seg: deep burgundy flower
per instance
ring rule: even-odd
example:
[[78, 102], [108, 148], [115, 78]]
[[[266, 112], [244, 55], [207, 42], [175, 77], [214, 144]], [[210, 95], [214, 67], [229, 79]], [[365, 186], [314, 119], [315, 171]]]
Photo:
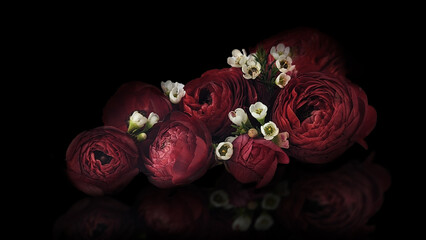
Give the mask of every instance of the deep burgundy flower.
[[136, 236], [136, 215], [132, 212], [130, 207], [121, 202], [109, 197], [95, 197], [91, 198], [85, 198], [77, 202], [65, 213], [56, 220], [53, 227], [53, 239], [62, 240], [99, 239], [134, 239]]
[[326, 172], [308, 173], [299, 172], [297, 179], [291, 186], [290, 191], [290, 195], [284, 198], [281, 205], [277, 211], [277, 215], [282, 223], [290, 230], [307, 236], [324, 237], [332, 237], [340, 239], [351, 239], [371, 233], [374, 227], [368, 224], [370, 219], [380, 210], [383, 202], [384, 194], [390, 186], [390, 173], [383, 167], [370, 161], [366, 161], [362, 163], [356, 162], [350, 162], [335, 170]]
[[260, 138], [251, 138], [246, 134], [238, 136], [232, 143], [233, 145], [233, 154], [231, 158], [224, 163], [230, 173], [241, 183], [250, 183], [255, 182], [257, 189], [266, 185], [273, 179], [278, 163], [285, 164], [289, 164], [289, 159], [286, 153], [271, 141]]
[[185, 86], [186, 95], [181, 102], [181, 109], [185, 112], [199, 119], [204, 122], [211, 133], [214, 140], [222, 140], [231, 134], [234, 130], [228, 117], [228, 113], [240, 107], [249, 106], [257, 101], [257, 93], [251, 81], [244, 79], [241, 69], [235, 68], [226, 68], [224, 69], [215, 69], [207, 71], [199, 78], [189, 81]]
[[261, 45], [268, 54], [271, 48], [281, 43], [290, 48], [290, 55], [293, 61], [292, 64], [296, 66], [296, 72], [299, 73], [318, 71], [330, 73], [336, 75], [343, 76], [347, 73], [345, 59], [341, 48], [336, 39], [314, 28], [301, 27], [287, 30], [270, 37], [258, 43], [255, 48], [251, 49], [251, 52], [255, 52]]
[[146, 229], [149, 238], [158, 239], [204, 239], [205, 229], [209, 226], [208, 222], [209, 216], [208, 201], [206, 196], [199, 188], [189, 185], [189, 186], [167, 189], [160, 189], [153, 187], [144, 188], [137, 202], [136, 208], [137, 212], [137, 217], [140, 222]]
[[289, 84], [279, 92], [272, 110], [272, 121], [276, 123], [280, 131], [288, 131], [290, 146], [288, 150], [289, 155], [296, 158], [301, 161], [312, 163], [325, 163], [334, 160], [356, 142], [367, 148], [367, 144], [364, 140], [374, 128], [376, 123], [377, 114], [374, 108], [368, 104], [367, 96], [361, 88], [343, 78], [338, 78], [334, 75], [317, 72], [300, 74], [297, 78], [291, 80]]
[[107, 102], [103, 109], [103, 113], [102, 118], [104, 125], [110, 126], [114, 126], [124, 131], [127, 131], [129, 118], [134, 111], [144, 112], [147, 118], [152, 111], [159, 115], [161, 121], [172, 109], [172, 105], [170, 101], [158, 87], [144, 82], [136, 81], [132, 81], [122, 84], [114, 94]]
[[204, 175], [214, 162], [212, 155], [212, 142], [210, 133], [204, 124], [198, 119], [182, 112], [174, 111], [169, 114], [164, 121], [155, 125], [148, 134], [148, 139], [143, 142], [140, 146], [140, 150], [142, 157], [142, 171], [148, 178], [151, 183], [160, 188], [167, 188], [191, 183]]
[[89, 195], [93, 196], [116, 193], [120, 191], [139, 173], [138, 164], [138, 157], [139, 159], [138, 149], [133, 139], [126, 133], [117, 128], [110, 126], [102, 126], [86, 131], [82, 132], [74, 138], [68, 147], [66, 154], [67, 173], [71, 181], [75, 187]]

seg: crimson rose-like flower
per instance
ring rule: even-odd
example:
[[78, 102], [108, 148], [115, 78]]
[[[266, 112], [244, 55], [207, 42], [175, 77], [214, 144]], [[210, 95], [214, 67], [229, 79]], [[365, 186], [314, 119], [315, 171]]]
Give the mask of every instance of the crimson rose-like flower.
[[117, 128], [110, 126], [101, 126], [78, 134], [72, 141], [68, 147], [66, 154], [67, 175], [76, 188], [89, 195], [95, 196], [120, 192], [139, 172], [138, 165], [138, 157], [139, 159], [138, 149], [133, 139], [126, 133]]
[[272, 119], [281, 131], [287, 131], [290, 137], [289, 146], [287, 153], [291, 156], [301, 161], [311, 163], [326, 163], [335, 159], [356, 142], [367, 148], [367, 144], [364, 140], [375, 127], [377, 116], [375, 109], [369, 105], [365, 92], [359, 87], [345, 79], [329, 74], [317, 72], [303, 74], [294, 79], [284, 88], [279, 93], [274, 104], [272, 112]]
[[140, 150], [142, 157], [142, 172], [147, 176], [149, 181], [156, 186], [162, 188], [167, 188], [176, 186], [189, 184], [204, 175], [214, 162], [212, 155], [212, 143], [211, 136], [208, 130], [202, 122], [196, 118], [182, 112], [174, 111], [169, 114], [164, 121], [155, 125], [151, 130], [146, 140], [140, 144]]
[[289, 196], [285, 198], [277, 211], [280, 221], [290, 230], [301, 234], [314, 237], [314, 239], [325, 237], [331, 237], [339, 239], [350, 239], [362, 236], [370, 233], [374, 230], [374, 226], [368, 224], [370, 218], [374, 216], [382, 206], [383, 200], [383, 195], [390, 186], [391, 179], [388, 171], [380, 165], [368, 161], [361, 163], [350, 162], [338, 169], [328, 172], [304, 174], [299, 172], [298, 179], [292, 185]]
[[103, 109], [103, 113], [102, 118], [104, 125], [110, 126], [114, 126], [124, 131], [128, 131], [128, 121], [133, 112], [136, 111], [144, 112], [147, 118], [152, 111], [160, 116], [160, 121], [173, 109], [170, 101], [159, 88], [150, 84], [138, 81], [133, 81], [122, 84], [114, 94], [107, 102]]
[[241, 183], [256, 183], [256, 188], [262, 187], [268, 184], [272, 179], [275, 174], [278, 163], [285, 164], [289, 164], [289, 158], [285, 152], [271, 141], [260, 138], [251, 138], [246, 134], [238, 136], [232, 143], [233, 145], [233, 156], [228, 160], [224, 161], [224, 163], [229, 172]]
[[157, 239], [204, 239], [203, 234], [205, 234], [205, 230], [208, 226], [208, 202], [206, 197], [201, 190], [193, 186], [189, 186], [167, 189], [161, 189], [151, 186], [144, 189], [137, 202], [136, 208], [138, 220], [145, 226], [147, 230], [148, 238]]
[[255, 49], [251, 50], [254, 52], [261, 46], [265, 49], [267, 53], [270, 53], [271, 48], [276, 47], [279, 43], [284, 44], [285, 47], [289, 47], [290, 51], [290, 56], [292, 59], [292, 65], [296, 65], [296, 71], [300, 73], [316, 71], [326, 72], [337, 75], [342, 76], [346, 75], [346, 70], [344, 58], [340, 47], [337, 41], [330, 36], [316, 29], [303, 27], [300, 27], [281, 32], [258, 43]]
[[243, 106], [249, 106], [257, 101], [257, 96], [256, 91], [251, 82], [244, 78], [241, 69], [235, 68], [226, 68], [224, 69], [215, 69], [207, 71], [199, 78], [189, 81], [185, 86], [186, 95], [181, 102], [181, 109], [204, 122], [215, 140], [222, 140], [231, 134], [234, 130], [228, 117], [229, 112]]
[[135, 239], [136, 229], [136, 216], [132, 212], [130, 207], [112, 198], [103, 196], [105, 197], [99, 197], [85, 198], [77, 202], [65, 213], [56, 220], [53, 227], [53, 239], [58, 240], [100, 239]]

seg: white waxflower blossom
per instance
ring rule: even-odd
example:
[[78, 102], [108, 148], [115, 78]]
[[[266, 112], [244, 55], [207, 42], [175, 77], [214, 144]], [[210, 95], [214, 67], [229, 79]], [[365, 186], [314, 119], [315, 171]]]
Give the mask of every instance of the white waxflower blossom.
[[227, 160], [231, 158], [233, 153], [233, 147], [232, 143], [228, 142], [220, 142], [216, 148], [216, 152], [215, 150], [216, 155], [219, 160]]
[[268, 230], [269, 229], [273, 226], [274, 222], [274, 221], [271, 215], [267, 213], [263, 213], [259, 215], [255, 221], [254, 226], [255, 230], [262, 231]]
[[182, 84], [178, 82], [172, 82], [171, 80], [167, 80], [166, 82], [161, 81], [161, 87], [165, 95], [169, 97], [170, 101], [175, 104], [179, 103], [183, 96], [185, 96], [186, 93], [184, 89], [184, 84]]
[[142, 114], [137, 111], [134, 111], [132, 115], [131, 114], [129, 121], [130, 119], [130, 122], [134, 123], [136, 126], [140, 128], [143, 127], [148, 120], [147, 118], [142, 115]]
[[252, 116], [259, 121], [265, 119], [267, 113], [268, 107], [261, 102], [257, 102], [255, 103], [250, 105], [249, 110]]
[[261, 207], [266, 210], [275, 210], [279, 205], [281, 199], [280, 196], [272, 193], [266, 193], [263, 198], [261, 203]]
[[281, 43], [276, 46], [274, 46], [270, 49], [270, 53], [274, 58], [276, 60], [281, 56], [287, 57], [288, 56], [290, 52], [290, 48], [285, 46], [283, 43]]
[[235, 231], [239, 231], [243, 232], [248, 230], [251, 224], [252, 220], [250, 216], [246, 215], [241, 215], [235, 219], [232, 224], [232, 229]]
[[261, 67], [260, 63], [256, 60], [254, 55], [250, 54], [247, 59], [247, 60], [242, 66], [242, 72], [244, 73], [243, 77], [246, 79], [254, 79], [261, 74]]
[[147, 121], [148, 119], [148, 123], [151, 127], [156, 124], [159, 120], [159, 115], [153, 112], [152, 111], [149, 115]]
[[235, 125], [240, 126], [248, 121], [248, 117], [245, 111], [241, 108], [238, 108], [234, 110], [236, 111], [232, 111], [228, 113], [228, 116], [229, 118]]
[[171, 91], [173, 88], [175, 84], [175, 83], [170, 80], [168, 80], [165, 82], [161, 81], [161, 87], [165, 95], [168, 96]]
[[186, 92], [183, 87], [184, 87], [184, 85], [179, 83], [173, 88], [172, 89], [169, 94], [169, 98], [171, 102], [175, 104], [179, 103], [184, 96], [185, 96]]
[[227, 63], [233, 67], [241, 68], [243, 64], [247, 61], [247, 57], [246, 52], [243, 48], [242, 51], [242, 52], [237, 49], [234, 49], [232, 52], [232, 57], [228, 57], [227, 62]]
[[278, 87], [283, 88], [287, 85], [291, 78], [291, 76], [287, 75], [288, 74], [281, 72], [283, 73], [280, 73], [277, 77], [275, 81], [275, 83]]
[[272, 140], [274, 137], [278, 135], [279, 131], [279, 130], [275, 123], [271, 121], [268, 122], [261, 126], [261, 131], [264, 136], [264, 139], [268, 140]]
[[137, 111], [134, 111], [132, 115], [131, 115], [129, 119], [129, 123], [128, 132], [131, 133], [137, 129], [139, 129], [141, 128], [147, 123], [148, 119], [142, 115], [142, 114]]
[[280, 72], [285, 73], [292, 71], [295, 69], [295, 65], [292, 65], [292, 58], [288, 56], [284, 56], [282, 55], [277, 59], [275, 63], [277, 68], [278, 68]]
[[231, 143], [239, 136], [228, 136], [225, 140], [225, 142], [230, 142]]
[[223, 190], [216, 190], [210, 194], [209, 200], [211, 204], [215, 207], [227, 207], [229, 204], [229, 197], [227, 193]]

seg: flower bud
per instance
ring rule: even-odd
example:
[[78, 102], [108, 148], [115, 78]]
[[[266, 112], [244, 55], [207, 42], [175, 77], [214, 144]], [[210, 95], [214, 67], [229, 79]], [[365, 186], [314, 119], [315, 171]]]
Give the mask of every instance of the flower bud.
[[229, 112], [228, 116], [231, 121], [236, 125], [238, 126], [242, 126], [242, 124], [245, 124], [248, 120], [248, 116], [245, 111], [241, 108], [238, 108], [234, 111]]
[[137, 141], [142, 141], [146, 139], [147, 138], [147, 134], [143, 132], [141, 133], [136, 136]]
[[148, 119], [142, 115], [142, 114], [137, 111], [134, 111], [132, 115], [131, 115], [129, 119], [129, 123], [128, 132], [131, 133], [136, 130], [141, 128], [147, 123]]
[[251, 128], [250, 130], [249, 128], [248, 135], [250, 138], [254, 138], [258, 136], [258, 132], [255, 128]]
[[152, 127], [154, 125], [159, 121], [159, 115], [153, 112], [152, 111], [149, 115], [147, 120], [149, 125]]

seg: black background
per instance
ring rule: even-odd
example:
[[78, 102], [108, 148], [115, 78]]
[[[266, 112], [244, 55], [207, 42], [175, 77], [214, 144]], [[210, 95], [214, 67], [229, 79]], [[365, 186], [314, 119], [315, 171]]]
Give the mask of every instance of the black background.
[[[23, 202], [27, 207], [30, 198], [32, 214], [19, 213], [15, 221], [21, 227], [31, 228], [34, 235], [51, 233], [52, 223], [74, 203], [85, 196], [70, 184], [65, 175], [65, 153], [69, 143], [80, 132], [102, 125], [101, 117], [103, 106], [122, 83], [133, 80], [149, 82], [159, 86], [160, 81], [172, 80], [184, 83], [199, 76], [208, 69], [228, 67], [226, 60], [233, 49], [247, 49], [261, 40], [284, 30], [300, 26], [317, 28], [336, 39], [343, 48], [349, 71], [348, 78], [366, 91], [370, 104], [376, 108], [378, 115], [376, 128], [366, 140], [372, 150], [377, 152], [376, 161], [390, 171], [392, 178], [391, 188], [386, 192], [383, 206], [373, 219], [377, 227], [375, 238], [380, 239], [401, 233], [406, 234], [405, 223], [413, 221], [404, 217], [405, 210], [400, 201], [410, 190], [402, 188], [403, 171], [396, 160], [402, 158], [395, 145], [395, 115], [393, 109], [398, 103], [397, 90], [388, 67], [399, 61], [392, 52], [399, 40], [394, 30], [398, 23], [389, 15], [378, 17], [379, 9], [356, 8], [354, 12], [348, 13], [354, 6], [348, 5], [337, 11], [323, 11], [300, 8], [287, 10], [264, 6], [266, 14], [256, 14], [264, 8], [252, 9], [255, 13], [236, 9], [210, 13], [204, 11], [187, 13], [155, 11], [154, 15], [148, 16], [150, 9], [146, 8], [139, 13], [96, 9], [70, 11], [66, 9], [52, 13], [38, 15], [31, 20], [25, 21], [19, 31], [22, 36], [18, 42], [26, 68], [20, 71], [31, 77], [25, 85], [36, 117], [37, 126], [33, 129], [44, 139], [34, 143], [38, 146], [33, 153], [42, 160], [28, 163], [36, 167], [31, 172], [35, 173], [25, 184], [25, 191], [17, 190], [27, 196]], [[118, 197], [125, 201], [132, 198], [132, 192], [128, 190]], [[135, 188], [141, 179], [136, 179], [128, 189]], [[273, 11], [284, 11], [282, 15]], [[36, 193], [29, 193], [35, 188]], [[19, 235], [25, 233], [15, 231]]]

